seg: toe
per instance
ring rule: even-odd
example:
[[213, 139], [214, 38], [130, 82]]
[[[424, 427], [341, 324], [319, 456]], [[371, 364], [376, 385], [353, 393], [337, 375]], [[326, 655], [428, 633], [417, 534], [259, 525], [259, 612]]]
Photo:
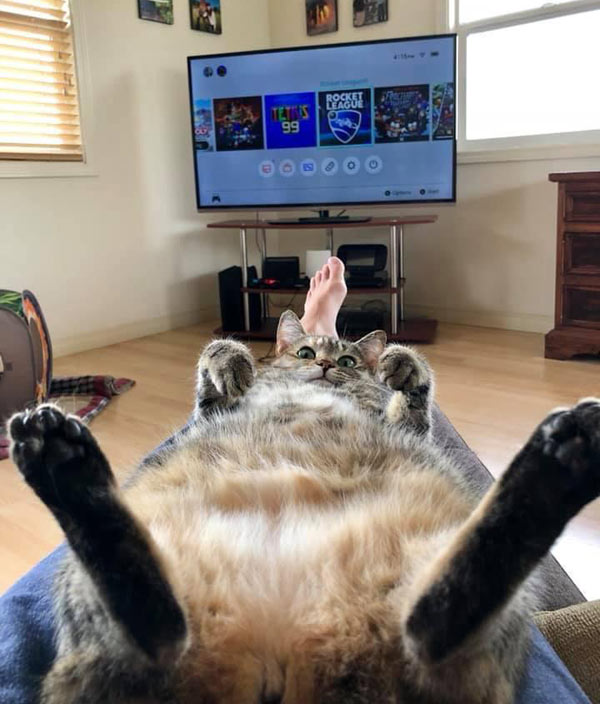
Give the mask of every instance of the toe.
[[330, 279], [331, 273], [331, 271], [328, 263], [323, 266], [322, 272], [323, 270], [323, 276], [326, 281]]
[[82, 435], [82, 427], [81, 422], [77, 419], [73, 417], [69, 417], [66, 421], [64, 427], [64, 431], [65, 437], [69, 440], [78, 440]]
[[38, 458], [43, 446], [41, 438], [37, 437], [30, 437], [24, 441], [19, 441], [15, 443], [12, 449], [11, 456], [23, 476], [27, 477], [30, 473], [30, 467]]
[[29, 437], [33, 435], [40, 435], [42, 431], [42, 426], [40, 422], [39, 413], [38, 409], [34, 409], [24, 415], [23, 421], [24, 425], [24, 429], [26, 437]]
[[[600, 400], [591, 397], [580, 400], [574, 408], [575, 413], [582, 419], [595, 421], [597, 426], [600, 420]], [[600, 431], [599, 427], [597, 431]]]
[[344, 274], [344, 265], [342, 261], [337, 257], [330, 257], [328, 261], [328, 267], [332, 278], [334, 279], [343, 278]]
[[574, 408], [574, 415], [576, 416], [578, 425], [580, 429], [589, 439], [596, 451], [600, 451], [600, 402], [594, 398], [587, 398], [580, 401]]
[[44, 433], [58, 428], [62, 420], [62, 414], [54, 408], [50, 406], [42, 406], [36, 413], [39, 424]]
[[9, 434], [13, 441], [19, 441], [24, 440], [27, 435], [26, 425], [25, 424], [26, 414], [20, 413], [11, 418], [9, 422]]

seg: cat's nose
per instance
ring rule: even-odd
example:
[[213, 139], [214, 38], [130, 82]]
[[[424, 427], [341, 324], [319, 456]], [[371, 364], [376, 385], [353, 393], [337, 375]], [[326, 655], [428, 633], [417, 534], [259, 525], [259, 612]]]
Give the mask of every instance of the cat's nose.
[[267, 695], [262, 695], [260, 704], [281, 704], [282, 700], [282, 695], [278, 694], [269, 694]]
[[326, 370], [335, 366], [333, 362], [329, 360], [325, 359], [321, 359], [316, 361], [316, 364]]

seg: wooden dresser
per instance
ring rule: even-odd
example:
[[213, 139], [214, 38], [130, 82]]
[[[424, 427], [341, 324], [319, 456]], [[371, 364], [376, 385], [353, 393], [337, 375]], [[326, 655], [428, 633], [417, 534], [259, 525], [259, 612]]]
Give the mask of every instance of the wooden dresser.
[[600, 172], [575, 172], [571, 173], [551, 173], [548, 180], [558, 183], [557, 254], [555, 308], [555, 327], [545, 337], [545, 357], [557, 359], [566, 359], [578, 354], [600, 354]]

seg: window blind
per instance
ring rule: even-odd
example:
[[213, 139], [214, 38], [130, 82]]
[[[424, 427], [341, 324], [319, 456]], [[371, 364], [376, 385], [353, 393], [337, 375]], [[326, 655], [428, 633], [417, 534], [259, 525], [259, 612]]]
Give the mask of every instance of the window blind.
[[73, 45], [72, 27], [68, 0], [0, 0], [0, 159], [64, 161], [82, 161], [83, 157]]

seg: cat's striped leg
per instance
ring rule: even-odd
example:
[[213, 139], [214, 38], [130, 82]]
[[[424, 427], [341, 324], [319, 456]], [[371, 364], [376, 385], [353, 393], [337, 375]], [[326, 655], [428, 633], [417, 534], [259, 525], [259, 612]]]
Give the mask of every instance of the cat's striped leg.
[[588, 398], [569, 410], [555, 411], [540, 425], [500, 479], [489, 492], [447, 549], [425, 575], [406, 624], [407, 639], [415, 656], [424, 662], [438, 663], [457, 651], [493, 619], [509, 601], [540, 560], [545, 555], [570, 519], [588, 503], [600, 495], [600, 401]]
[[253, 385], [256, 373], [254, 360], [248, 347], [243, 344], [230, 339], [212, 341], [204, 350], [199, 357], [197, 372], [196, 401], [193, 414], [196, 420], [216, 410], [223, 410], [236, 405], [240, 398]]
[[184, 613], [173, 592], [154, 542], [145, 527], [141, 525], [120, 500], [114, 476], [106, 459], [90, 432], [76, 417], [66, 416], [54, 406], [46, 405], [31, 412], [16, 415], [10, 420], [11, 454], [25, 480], [50, 510], [63, 529], [70, 545], [91, 580], [103, 605], [133, 644], [153, 662], [172, 662], [185, 646], [187, 629]]
[[140, 467], [161, 467], [192, 431], [196, 422], [216, 411], [220, 411], [235, 407], [240, 398], [253, 383], [255, 378], [255, 364], [251, 353], [246, 346], [233, 340], [215, 340], [206, 347], [200, 355], [197, 367], [196, 396], [193, 410], [190, 418], [184, 427], [166, 440], [142, 460]]
[[429, 434], [431, 426], [431, 415], [434, 386], [434, 379], [432, 370], [425, 358], [413, 349], [402, 345], [389, 345], [379, 359], [376, 372], [378, 380], [396, 392], [391, 398], [386, 409], [386, 417], [389, 422], [396, 424], [404, 424], [421, 434]]

